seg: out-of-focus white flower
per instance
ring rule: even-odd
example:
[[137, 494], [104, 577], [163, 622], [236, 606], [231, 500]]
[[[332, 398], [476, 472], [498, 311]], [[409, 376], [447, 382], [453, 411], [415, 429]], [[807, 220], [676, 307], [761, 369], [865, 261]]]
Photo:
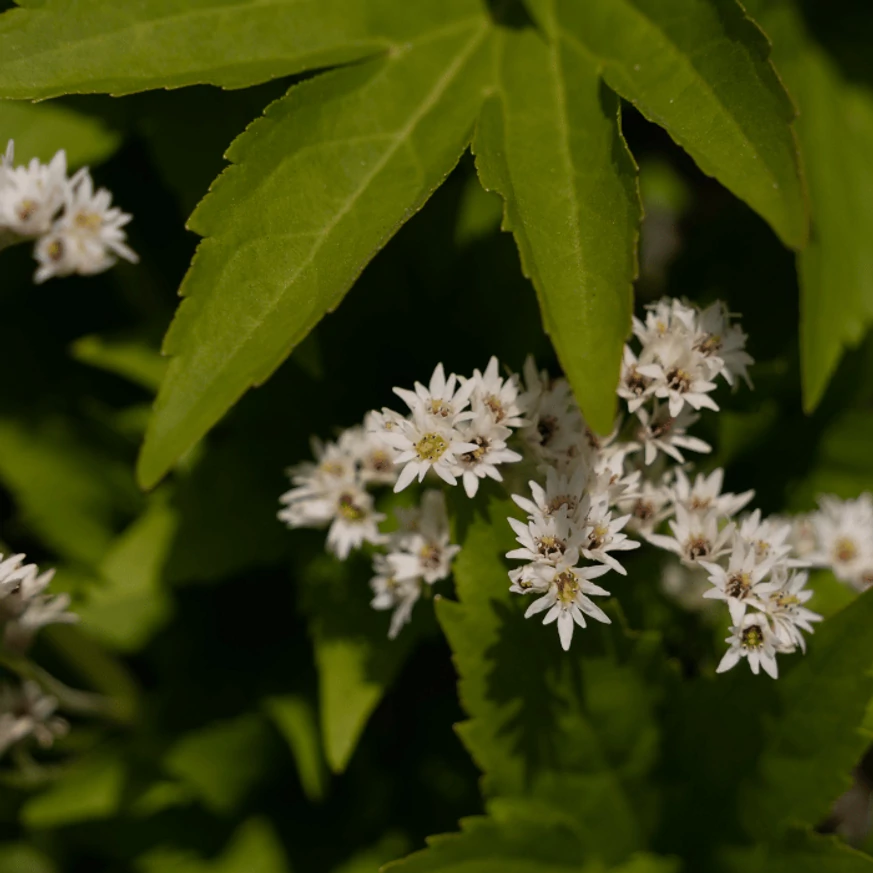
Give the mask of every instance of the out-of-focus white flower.
[[711, 305], [698, 314], [696, 321], [696, 334], [693, 348], [704, 356], [710, 365], [710, 378], [721, 374], [730, 385], [734, 385], [736, 377], [742, 378], [751, 388], [751, 381], [748, 375], [747, 367], [755, 362], [745, 350], [747, 336], [738, 325], [731, 324], [729, 314], [725, 305], [720, 301]]
[[819, 510], [808, 517], [815, 533], [817, 548], [807, 556], [809, 561], [818, 566], [829, 567], [837, 577], [859, 590], [863, 590], [873, 584], [873, 498], [867, 492], [856, 499], [843, 501], [833, 496], [822, 496], [819, 500]]
[[43, 748], [49, 748], [56, 738], [62, 737], [67, 733], [69, 726], [67, 722], [54, 714], [57, 708], [57, 700], [53, 697], [43, 694], [37, 683], [27, 680], [19, 688], [8, 684], [0, 686], [0, 756], [10, 748], [32, 737]]
[[32, 159], [27, 166], [12, 167], [12, 151], [11, 143], [3, 162], [2, 183], [0, 187], [0, 227], [26, 239], [34, 238], [49, 231], [56, 214], [64, 203], [69, 186], [67, 178], [66, 153], [60, 150], [48, 164], [43, 166], [37, 158]]
[[448, 518], [444, 495], [438, 490], [429, 490], [424, 493], [419, 510], [412, 516], [405, 517], [414, 523], [411, 528], [401, 529], [390, 536], [387, 558], [395, 576], [402, 579], [419, 578], [431, 585], [449, 576], [453, 559], [460, 550], [460, 546], [451, 544]]
[[391, 563], [385, 555], [377, 554], [374, 558], [374, 576], [369, 583], [374, 595], [370, 605], [377, 610], [393, 610], [388, 635], [393, 640], [410, 620], [412, 611], [421, 594], [422, 579], [416, 577], [401, 579], [396, 576]]
[[51, 228], [36, 244], [34, 253], [39, 265], [34, 279], [38, 284], [56, 276], [61, 277], [73, 274], [92, 275], [103, 272], [112, 267], [120, 257], [133, 263], [138, 263], [138, 255], [125, 243], [126, 235], [123, 227], [129, 223], [132, 216], [111, 205], [111, 194], [104, 187], [94, 191], [92, 178], [85, 170], [63, 187], [64, 211]]
[[585, 530], [586, 538], [580, 551], [585, 558], [605, 565], [622, 575], [627, 575], [627, 571], [611, 552], [633, 550], [640, 546], [639, 542], [628, 538], [626, 534], [621, 532], [629, 520], [630, 514], [614, 518], [607, 504], [600, 503], [593, 505], [586, 519]]

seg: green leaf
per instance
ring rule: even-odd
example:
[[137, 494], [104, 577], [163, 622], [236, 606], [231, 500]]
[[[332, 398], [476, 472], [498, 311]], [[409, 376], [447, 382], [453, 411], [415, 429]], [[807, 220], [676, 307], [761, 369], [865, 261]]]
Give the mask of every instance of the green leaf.
[[574, 830], [551, 809], [523, 803], [510, 803], [495, 801], [489, 807], [490, 816], [465, 819], [461, 823], [461, 833], [434, 837], [428, 840], [428, 848], [384, 868], [384, 873], [502, 873], [605, 873], [676, 873], [678, 864], [671, 859], [640, 854], [617, 866], [607, 866], [597, 859], [589, 859]]
[[166, 360], [161, 357], [157, 350], [138, 340], [107, 339], [94, 335], [79, 338], [71, 347], [71, 355], [78, 361], [114, 374], [137, 384], [151, 392], [156, 392], [166, 371]]
[[157, 402], [138, 468], [141, 483], [152, 486], [178, 458], [207, 432], [250, 386], [265, 381], [324, 314], [335, 308], [372, 256], [424, 202], [454, 166], [468, 142], [486, 83], [490, 26], [473, 0], [448, 6], [442, 27], [425, 32], [389, 57], [328, 73], [293, 88], [233, 144], [228, 154], [232, 163], [191, 218], [190, 227], [205, 236], [181, 289], [184, 300], [165, 342], [165, 352], [174, 356]]
[[123, 510], [135, 508], [139, 499], [134, 484], [125, 467], [93, 450], [62, 420], [49, 420], [32, 425], [3, 417], [0, 421], [0, 479], [13, 495], [25, 521], [38, 536], [61, 556], [93, 566], [102, 559], [113, 538], [117, 519]]
[[115, 756], [102, 754], [78, 762], [52, 785], [28, 801], [21, 810], [21, 821], [30, 828], [50, 828], [111, 817], [117, 810], [122, 800], [122, 792], [125, 773], [121, 760]]
[[290, 869], [281, 844], [274, 830], [266, 821], [259, 819], [249, 819], [234, 832], [228, 845], [218, 857], [208, 860], [200, 859], [183, 850], [160, 848], [154, 849], [137, 860], [136, 869], [142, 873], [287, 873]]
[[332, 873], [375, 873], [384, 865], [395, 860], [409, 850], [409, 841], [406, 837], [399, 834], [388, 833], [378, 843], [358, 852], [346, 861], [333, 869]]
[[835, 60], [807, 34], [799, 9], [785, 0], [756, 0], [753, 6], [774, 44], [774, 58], [800, 110], [797, 128], [802, 147], [813, 215], [813, 231], [810, 244], [797, 260], [801, 292], [801, 371], [805, 409], [810, 412], [818, 405], [846, 347], [857, 346], [873, 322], [873, 249], [868, 245], [873, 231], [873, 168], [869, 159], [873, 149], [873, 89], [844, 76]]
[[640, 210], [634, 164], [620, 133], [618, 100], [603, 86], [595, 60], [575, 42], [560, 37], [548, 43], [533, 29], [500, 30], [496, 56], [496, 94], [484, 106], [473, 146], [482, 186], [501, 195], [505, 201], [504, 228], [513, 232], [520, 251], [523, 268], [537, 290], [544, 323], [581, 406], [592, 427], [604, 433], [612, 429], [616, 406], [615, 392], [623, 343], [629, 332]]
[[654, 711], [660, 695], [660, 643], [652, 636], [629, 641], [618, 627], [598, 624], [577, 631], [569, 654], [562, 651], [554, 628], [523, 618], [526, 600], [509, 592], [508, 566], [502, 555], [515, 545], [506, 517], [515, 513], [513, 503], [493, 501], [489, 521], [478, 516], [469, 526], [454, 568], [459, 602], [439, 601], [438, 616], [450, 643], [460, 678], [459, 689], [462, 705], [472, 720], [459, 726], [460, 735], [484, 774], [486, 796], [535, 798], [564, 813], [588, 852], [607, 861], [621, 861], [643, 845], [659, 802], [649, 773], [656, 759], [659, 736]]
[[252, 714], [228, 721], [218, 722], [183, 736], [168, 753], [165, 760], [167, 770], [187, 783], [210, 810], [219, 814], [227, 814], [238, 808], [255, 783], [260, 779], [266, 769], [269, 738], [266, 725], [261, 717]]
[[824, 819], [834, 799], [851, 785], [850, 773], [873, 738], [863, 727], [867, 706], [873, 695], [873, 651], [870, 644], [870, 628], [873, 623], [873, 591], [869, 592], [823, 623], [810, 640], [808, 654], [774, 685], [772, 694], [778, 701], [778, 713], [765, 721], [764, 743], [755, 774], [749, 776], [739, 802], [748, 831], [762, 837], [770, 836], [786, 825], [805, 824], [814, 827]]
[[304, 697], [297, 695], [286, 695], [279, 697], [272, 697], [265, 701], [265, 708], [288, 743], [294, 757], [304, 792], [310, 800], [318, 801], [324, 799], [329, 781], [320, 740], [317, 715], [313, 706]]
[[232, 88], [358, 59], [394, 47], [382, 3], [371, 4], [349, 3], [344, 0], [282, 0], [266, 3], [255, 0], [148, 0], [138, 3], [116, 3], [111, 0], [53, 0], [4, 13], [0, 21], [0, 97], [45, 98], [62, 94], [104, 92], [120, 95], [150, 89], [208, 83]]
[[178, 524], [178, 517], [162, 496], [157, 496], [142, 515], [114, 543], [100, 566], [100, 581], [90, 589], [84, 603], [75, 607], [85, 630], [116, 648], [125, 651], [137, 651], [170, 616], [170, 598], [162, 583], [162, 573]]
[[430, 628], [426, 613], [428, 603], [420, 603], [416, 609], [416, 621], [404, 629], [395, 640], [388, 640], [388, 616], [369, 607], [371, 593], [367, 583], [368, 571], [354, 561], [340, 562], [331, 556], [321, 555], [300, 572], [303, 585], [302, 607], [309, 619], [309, 630], [312, 637], [319, 684], [319, 705], [322, 739], [328, 764], [334, 772], [341, 772], [347, 765], [370, 716], [399, 673], [415, 644]]
[[776, 843], [763, 843], [753, 848], [729, 849], [724, 852], [718, 869], [724, 873], [873, 873], [873, 858], [848, 846], [837, 838], [805, 832], [792, 832], [783, 841]]
[[553, 28], [567, 41], [588, 51], [608, 84], [652, 121], [665, 128], [707, 174], [713, 176], [765, 218], [787, 246], [801, 249], [807, 240], [808, 213], [795, 136], [791, 126], [796, 112], [769, 59], [769, 43], [736, 0], [614, 0], [580, 3], [569, 0], [554, 0], [558, 10]]
[[57, 873], [57, 866], [46, 856], [32, 847], [24, 843], [17, 843], [0, 846], [0, 873]]
[[11, 139], [15, 142], [15, 164], [24, 164], [35, 157], [47, 163], [60, 148], [66, 150], [68, 166], [74, 167], [99, 164], [114, 154], [121, 142], [121, 135], [110, 129], [99, 119], [90, 117], [58, 104], [33, 104], [1, 100], [0, 105], [0, 150], [5, 149], [6, 140]]

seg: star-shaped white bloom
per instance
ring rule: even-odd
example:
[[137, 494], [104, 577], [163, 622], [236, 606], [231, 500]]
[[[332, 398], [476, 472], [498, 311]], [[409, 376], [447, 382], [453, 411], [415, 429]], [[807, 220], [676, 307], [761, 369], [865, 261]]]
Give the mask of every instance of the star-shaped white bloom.
[[708, 561], [698, 562], [709, 572], [709, 580], [713, 586], [703, 596], [709, 599], [723, 600], [727, 603], [732, 622], [736, 626], [740, 625], [749, 605], [753, 604], [762, 609], [769, 592], [762, 590], [761, 583], [770, 571], [772, 565], [768, 562], [763, 564], [757, 561], [754, 547], [736, 537], [730, 556], [727, 568]]
[[459, 385], [457, 376], [451, 373], [447, 379], [441, 362], [436, 367], [427, 388], [416, 381], [414, 391], [397, 387], [393, 390], [407, 405], [414, 416], [419, 419], [432, 417], [448, 426], [455, 424], [459, 420], [472, 416], [472, 412], [465, 412], [469, 404], [470, 398], [476, 386], [473, 379]]
[[676, 553], [685, 564], [694, 565], [703, 560], [713, 562], [729, 551], [729, 544], [734, 532], [733, 522], [719, 530], [719, 515], [714, 509], [707, 512], [692, 512], [680, 504], [676, 504], [676, 518], [668, 522], [673, 535], [648, 534], [647, 540], [658, 547]]
[[830, 568], [838, 578], [863, 591], [873, 579], [873, 499], [866, 493], [854, 500], [842, 501], [832, 496], [824, 496], [819, 499], [819, 510], [808, 517], [814, 529], [817, 548], [808, 557], [813, 564]]
[[459, 430], [430, 414], [419, 413], [410, 420], [404, 420], [398, 429], [386, 432], [384, 440], [398, 451], [395, 464], [404, 465], [393, 488], [395, 492], [403, 491], [416, 477], [420, 483], [431, 469], [449, 485], [457, 485], [457, 478], [454, 471], [458, 464], [458, 456], [468, 452], [474, 452], [479, 446], [465, 440]]
[[591, 600], [590, 596], [609, 596], [609, 592], [589, 581], [608, 572], [610, 567], [602, 564], [585, 567], [575, 567], [564, 561], [554, 566], [542, 564], [536, 566], [535, 572], [539, 576], [544, 594], [530, 605], [525, 613], [525, 618], [546, 611], [543, 624], [557, 623], [562, 649], [569, 650], [575, 625], [586, 627], [585, 615], [604, 623], [611, 623], [609, 617]]
[[0, 755], [10, 748], [31, 737], [43, 748], [51, 747], [55, 739], [66, 734], [69, 726], [65, 720], [54, 715], [58, 701], [53, 697], [44, 694], [35, 682], [27, 680], [19, 688], [7, 684], [0, 686]]
[[696, 319], [694, 349], [699, 352], [706, 358], [710, 368], [710, 379], [721, 374], [730, 385], [735, 385], [735, 377], [742, 378], [751, 388], [751, 383], [747, 369], [755, 361], [745, 350], [747, 335], [736, 325], [732, 325], [726, 306], [720, 300], [699, 313]]
[[398, 579], [395, 575], [391, 564], [385, 555], [377, 554], [374, 558], [374, 575], [369, 584], [374, 594], [371, 605], [376, 610], [393, 610], [388, 635], [390, 640], [396, 638], [402, 628], [410, 621], [413, 608], [420, 597], [422, 582], [420, 578]]
[[518, 401], [519, 395], [519, 380], [515, 374], [505, 379], [499, 375], [499, 362], [496, 356], [492, 356], [484, 373], [475, 369], [472, 381], [475, 383], [471, 401], [474, 412], [487, 412], [494, 424], [509, 428], [521, 427], [527, 424]]
[[747, 505], [754, 496], [754, 491], [750, 490], [740, 494], [722, 493], [724, 473], [723, 468], [717, 468], [708, 476], [699, 473], [692, 484], [682, 468], [676, 468], [673, 488], [676, 502], [692, 512], [704, 512], [715, 511], [718, 515], [728, 518], [733, 516]]
[[40, 265], [35, 276], [35, 282], [40, 283], [54, 276], [91, 275], [103, 272], [113, 266], [119, 257], [134, 263], [138, 263], [138, 255], [125, 243], [126, 233], [122, 228], [130, 222], [132, 216], [111, 205], [111, 194], [103, 187], [94, 192], [93, 182], [87, 171], [80, 171], [64, 189], [64, 212], [51, 228], [51, 232], [41, 238], [35, 246], [35, 257]]
[[481, 479], [488, 477], [496, 481], [502, 481], [502, 475], [497, 468], [501, 464], [519, 462], [523, 457], [516, 452], [507, 448], [506, 441], [511, 435], [512, 431], [507, 427], [496, 425], [488, 413], [479, 411], [472, 420], [461, 422], [456, 426], [463, 440], [476, 446], [473, 450], [458, 455], [456, 466], [453, 470], [454, 475], [461, 478], [468, 497], [473, 498], [477, 492]]
[[21, 237], [34, 238], [49, 231], [55, 216], [64, 203], [70, 184], [67, 179], [66, 155], [63, 150], [59, 151], [47, 166], [34, 157], [27, 166], [11, 167], [11, 149], [4, 160], [0, 193], [0, 226]]
[[374, 511], [372, 495], [361, 488], [351, 484], [336, 491], [334, 497], [333, 519], [329, 528], [326, 541], [327, 548], [341, 560], [345, 560], [352, 549], [359, 549], [364, 542], [376, 544], [384, 543], [384, 536], [379, 532], [378, 523], [386, 518], [384, 514]]
[[802, 631], [814, 633], [813, 623], [822, 620], [822, 616], [804, 607], [814, 593], [806, 588], [808, 574], [804, 572], [789, 572], [782, 566], [773, 572], [773, 579], [768, 584], [766, 611], [772, 621], [773, 627], [780, 643], [780, 651], [791, 651], [796, 647], [806, 652], [806, 642]]
[[444, 495], [438, 490], [428, 490], [423, 495], [420, 506], [414, 514], [397, 513], [403, 526], [397, 531], [390, 535], [388, 561], [394, 576], [400, 579], [420, 578], [430, 585], [449, 576], [453, 559], [460, 550], [460, 546], [451, 544], [448, 518]]
[[[531, 490], [532, 500], [520, 495], [512, 495], [513, 501], [522, 509], [532, 517], [540, 516], [545, 518], [564, 512], [570, 520], [579, 520], [581, 508], [587, 491], [591, 472], [586, 462], [581, 460], [570, 471], [560, 472], [551, 467], [547, 469], [545, 487], [534, 481], [528, 483]], [[587, 503], [581, 516], [583, 518], [588, 508]]]
[[541, 562], [555, 565], [565, 559], [571, 564], [578, 562], [579, 550], [588, 540], [577, 525], [572, 524], [564, 512], [546, 517], [537, 515], [526, 523], [513, 518], [507, 519], [517, 536], [517, 540], [521, 547], [514, 549], [507, 553], [507, 558], [532, 562]]
[[731, 628], [731, 636], [726, 639], [730, 647], [716, 669], [717, 673], [725, 672], [737, 664], [742, 658], [746, 658], [753, 673], [757, 675], [761, 667], [774, 679], [778, 678], [778, 666], [776, 660], [779, 640], [769, 624], [766, 616], [760, 613], [747, 613], [740, 624]]
[[684, 463], [685, 459], [680, 448], [699, 453], [709, 453], [712, 447], [698, 438], [687, 435], [687, 429], [700, 418], [691, 409], [684, 407], [676, 418], [670, 415], [668, 407], [655, 401], [651, 410], [639, 408], [636, 413], [639, 424], [635, 435], [636, 439], [629, 444], [630, 449], [643, 449], [644, 464], [651, 465], [657, 458], [660, 451], [679, 463]]
[[627, 571], [611, 552], [633, 550], [640, 546], [639, 542], [628, 538], [626, 534], [620, 533], [632, 516], [626, 515], [614, 519], [606, 504], [602, 503], [593, 506], [586, 521], [585, 532], [585, 541], [580, 551], [585, 558], [602, 563], [622, 575], [627, 575]]

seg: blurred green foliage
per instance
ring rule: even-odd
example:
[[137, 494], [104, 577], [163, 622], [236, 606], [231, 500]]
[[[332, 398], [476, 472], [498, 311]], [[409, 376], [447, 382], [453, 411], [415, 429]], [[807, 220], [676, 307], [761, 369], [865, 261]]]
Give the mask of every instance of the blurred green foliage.
[[[135, 219], [129, 230], [142, 264], [32, 288], [27, 251], [3, 251], [0, 293], [7, 378], [0, 380], [0, 541], [57, 570], [56, 588], [71, 592], [82, 625], [53, 629], [38, 640], [37, 660], [69, 686], [105, 694], [114, 704], [106, 720], [73, 714], [73, 731], [31, 770], [4, 769], [0, 806], [0, 873], [205, 873], [366, 872], [418, 849], [397, 871], [521, 871], [849, 871], [873, 869], [872, 857], [814, 833], [870, 738], [870, 594], [824, 625], [778, 686], [738, 674], [711, 680], [713, 628], [676, 608], [658, 589], [659, 565], [643, 555], [633, 560], [609, 629], [593, 628], [568, 659], [519, 617], [499, 556], [512, 541], [496, 489], [487, 491], [497, 523], [458, 505], [457, 601], [420, 605], [416, 623], [389, 643], [385, 616], [368, 609], [367, 564], [328, 559], [318, 533], [285, 531], [274, 517], [288, 465], [308, 456], [308, 436], [351, 424], [442, 362], [461, 373], [483, 366], [492, 353], [517, 370], [529, 351], [555, 372], [558, 366], [512, 237], [499, 231], [503, 203], [478, 184], [474, 159], [464, 151], [478, 106], [473, 96], [449, 122], [440, 114], [418, 145], [433, 161], [392, 194], [372, 189], [383, 225], [343, 227], [310, 278], [315, 316], [253, 345], [257, 365], [213, 407], [208, 424], [156, 462], [150, 483], [221, 417], [164, 483], [149, 493], [138, 489], [132, 472], [167, 363], [157, 354], [197, 243], [183, 224], [221, 170], [230, 142], [274, 100], [281, 99], [228, 153], [235, 163], [259, 154], [260, 167], [227, 171], [193, 219], [192, 228], [209, 236], [184, 287], [231, 302], [233, 318], [211, 336], [207, 375], [227, 351], [222, 341], [251, 311], [227, 262], [261, 221], [287, 229], [284, 211], [309, 183], [313, 210], [324, 193], [303, 148], [317, 123], [364, 124], [341, 100], [388, 66], [391, 106], [416, 116], [423, 81], [376, 58], [288, 89], [303, 70], [372, 56], [382, 48], [380, 30], [351, 3], [193, 3], [206, 16], [198, 55], [188, 38], [163, 46], [168, 29], [136, 19], [142, 8], [172, 12], [179, 4], [46, 1], [0, 16], [0, 93], [13, 98], [210, 83], [253, 86], [230, 92], [206, 85], [116, 98], [88, 93], [43, 103], [0, 102], [0, 136], [15, 137], [21, 159], [66, 147], [72, 165], [87, 163]], [[551, 61], [584, 75], [586, 55], [560, 56], [566, 32], [616, 29], [605, 80], [624, 98], [620, 130], [641, 167], [644, 219], [637, 305], [665, 294], [728, 302], [749, 332], [756, 388], [718, 397], [725, 412], [701, 422], [734, 491], [755, 487], [763, 511], [808, 511], [821, 491], [848, 497], [873, 488], [873, 353], [867, 246], [873, 234], [869, 133], [871, 15], [862, 0], [827, 5], [758, 0], [748, 6], [773, 39], [776, 66], [801, 114], [798, 130], [812, 205], [812, 244], [795, 258], [757, 214], [698, 168], [664, 131], [770, 221], [783, 238], [800, 246], [804, 212], [792, 192], [764, 197], [728, 147], [672, 96], [620, 60], [650, 32], [644, 16], [679, 8], [656, 0], [594, 5], [576, 22], [569, 3], [529, 2], [527, 12], [509, 3], [488, 6], [503, 45], [537, 44], [530, 55], [503, 62], [502, 80], [524, 80], [519, 105], [491, 103], [476, 142], [480, 172], [488, 160], [533, 281], [557, 323], [575, 302], [549, 248], [563, 227], [585, 216], [524, 176], [528, 111], [548, 108], [553, 131], [565, 129]], [[601, 123], [614, 171], [606, 190], [621, 192], [634, 173], [618, 134], [618, 101], [589, 69], [590, 99], [573, 105], [574, 137]], [[753, 28], [729, 0], [694, 0], [680, 18], [715, 31], [723, 14], [746, 39]], [[829, 616], [850, 603], [852, 594], [822, 574], [816, 604]], [[282, 242], [251, 262], [283, 283]], [[405, 39], [421, 22], [370, 4]], [[758, 119], [757, 137], [784, 149], [788, 129]], [[693, 27], [678, 60], [689, 81], [697, 81]], [[278, 171], [288, 173], [274, 214], [251, 192], [272, 193]], [[733, 56], [724, 42], [706, 63], [730, 70]], [[757, 69], [763, 42], [755, 36], [742, 64]], [[552, 332], [563, 361], [579, 337]], [[327, 266], [344, 269], [342, 282], [320, 286]], [[568, 164], [584, 197], [587, 166]], [[779, 160], [770, 170], [794, 179], [794, 162]], [[730, 117], [720, 104], [716, 118], [743, 142]], [[246, 387], [276, 373], [222, 416]], [[281, 364], [293, 340], [329, 312]], [[398, 157], [385, 177], [410, 170]], [[579, 240], [597, 253], [603, 235]], [[446, 58], [427, 56], [437, 78]], [[594, 222], [616, 219], [609, 202]], [[616, 271], [631, 280], [632, 256]], [[364, 149], [347, 158], [379, 161]], [[282, 302], [294, 322], [297, 300]], [[744, 105], [739, 87], [726, 103]]]

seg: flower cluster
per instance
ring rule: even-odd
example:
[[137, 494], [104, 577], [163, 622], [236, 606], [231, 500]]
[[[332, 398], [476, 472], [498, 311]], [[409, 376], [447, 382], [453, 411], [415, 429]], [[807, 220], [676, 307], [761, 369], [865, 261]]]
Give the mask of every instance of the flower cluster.
[[[25, 654], [39, 628], [52, 624], [76, 622], [77, 616], [67, 611], [70, 601], [68, 594], [53, 595], [45, 593], [55, 571], [39, 572], [35, 564], [24, 564], [24, 555], [18, 554], [4, 559], [0, 556], [0, 626], [3, 630], [2, 649], [15, 656]], [[54, 697], [44, 694], [37, 683], [27, 680], [17, 686], [8, 682], [0, 687], [0, 755], [12, 747], [19, 747], [32, 737], [43, 747], [50, 746], [56, 736], [64, 735], [68, 724], [54, 714], [58, 703]]]
[[446, 374], [440, 363], [426, 386], [417, 382], [413, 390], [393, 389], [409, 410], [405, 415], [389, 409], [368, 412], [362, 426], [348, 428], [332, 443], [312, 442], [316, 460], [290, 469], [293, 488], [281, 497], [284, 506], [278, 516], [290, 527], [328, 527], [326, 548], [342, 560], [366, 543], [375, 546], [372, 606], [380, 610], [394, 609], [389, 634], [393, 638], [409, 620], [413, 606], [428, 587], [449, 576], [451, 562], [459, 547], [450, 544], [445, 500], [440, 490], [425, 491], [417, 507], [395, 510], [396, 526], [390, 534], [380, 529], [387, 516], [377, 510], [371, 489], [390, 485], [396, 494], [432, 472], [434, 477], [454, 486], [460, 482], [470, 498], [476, 494], [483, 478], [501, 481], [500, 465], [521, 460], [521, 454], [506, 447], [514, 429], [523, 425], [517, 378], [500, 376], [497, 358], [492, 358], [484, 373], [476, 369], [470, 379]]
[[47, 165], [34, 158], [26, 165], [14, 166], [14, 146], [11, 140], [4, 156], [0, 157], [0, 245], [34, 240], [34, 256], [39, 265], [34, 278], [38, 284], [54, 276], [91, 275], [105, 271], [115, 264], [117, 256], [136, 263], [138, 257], [126, 244], [124, 227], [132, 217], [111, 204], [111, 193], [101, 188], [95, 191], [88, 169], [84, 167], [68, 178], [65, 152], [60, 150]]
[[752, 671], [778, 677], [777, 655], [805, 649], [805, 635], [821, 617], [809, 610], [808, 566], [830, 566], [839, 578], [860, 589], [873, 585], [873, 499], [868, 495], [846, 503], [823, 497], [819, 511], [794, 522], [745, 511], [755, 492], [725, 493], [723, 469], [689, 476], [686, 453], [710, 453], [710, 445], [688, 432], [702, 409], [719, 410], [714, 395], [720, 380], [733, 387], [749, 382], [745, 334], [720, 302], [702, 310], [683, 301], [666, 299], [649, 306], [644, 319], [633, 319], [634, 344], [625, 346], [618, 392], [624, 407], [609, 435], [599, 436], [588, 426], [566, 378], [552, 378], [528, 357], [522, 375], [501, 374], [496, 358], [470, 378], [448, 375], [439, 364], [427, 386], [393, 390], [409, 408], [404, 416], [390, 409], [369, 412], [362, 427], [347, 429], [333, 444], [314, 443], [316, 461], [290, 470], [294, 486], [284, 497], [280, 517], [291, 526], [328, 527], [327, 547], [342, 559], [366, 542], [374, 549], [373, 607], [393, 611], [389, 636], [396, 636], [427, 587], [449, 576], [457, 546], [450, 543], [445, 501], [440, 490], [426, 490], [418, 507], [397, 511], [391, 533], [379, 526], [387, 517], [376, 510], [370, 486], [385, 485], [398, 492], [429, 475], [474, 497], [485, 477], [502, 482], [501, 465], [523, 461], [538, 474], [528, 493], [511, 495], [527, 519], [509, 519], [519, 545], [506, 556], [521, 563], [509, 572], [510, 592], [534, 596], [524, 616], [543, 614], [543, 624], [556, 623], [561, 647], [569, 650], [576, 627], [586, 628], [587, 620], [611, 621], [594, 599], [611, 595], [599, 582], [609, 572], [628, 575], [622, 560], [644, 541], [674, 556], [665, 576], [671, 592], [684, 604], [723, 603], [731, 623], [727, 649], [716, 670], [721, 673], [746, 658]]

